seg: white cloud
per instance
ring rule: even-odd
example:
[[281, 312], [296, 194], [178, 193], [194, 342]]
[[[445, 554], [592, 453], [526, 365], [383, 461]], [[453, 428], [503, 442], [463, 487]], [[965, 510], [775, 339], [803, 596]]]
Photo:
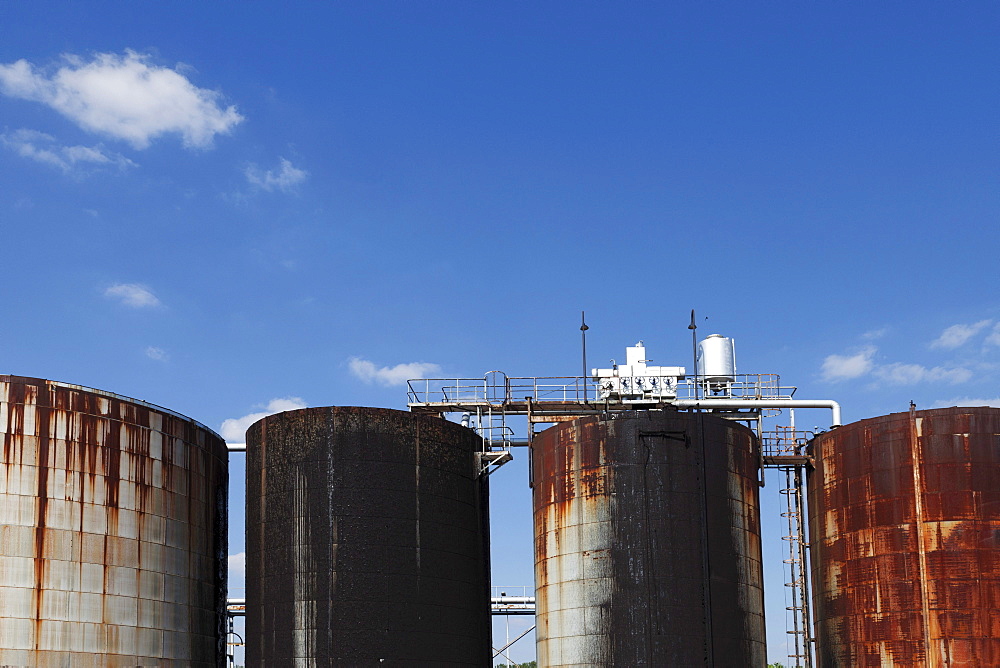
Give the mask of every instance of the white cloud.
[[94, 166], [113, 166], [121, 169], [137, 166], [134, 162], [117, 153], [110, 152], [100, 145], [90, 147], [78, 145], [74, 146], [63, 146], [58, 144], [52, 136], [29, 129], [21, 129], [0, 135], [0, 143], [23, 157], [56, 167], [68, 173], [75, 167], [83, 165]]
[[[870, 375], [883, 383], [894, 385], [911, 385], [919, 383], [940, 383], [957, 384], [969, 381], [974, 375], [972, 370], [963, 366], [941, 366], [927, 367], [920, 364], [904, 363], [877, 364], [874, 359], [878, 349], [875, 345], [869, 344], [850, 355], [830, 355], [825, 358], [820, 372], [824, 381], [842, 381]], [[961, 345], [990, 324], [992, 320], [985, 320], [969, 325], [955, 325], [946, 329], [931, 347], [942, 347], [953, 348]], [[876, 330], [863, 336], [870, 340], [876, 338], [884, 332]], [[998, 342], [1000, 342], [1000, 331], [998, 331]]]
[[884, 337], [888, 333], [889, 329], [887, 326], [882, 328], [876, 329], [868, 331], [862, 334], [862, 338], [868, 340], [875, 340]]
[[246, 168], [245, 173], [248, 182], [266, 191], [281, 190], [287, 192], [291, 190], [308, 176], [308, 172], [293, 166], [288, 159], [280, 158], [280, 169], [276, 172], [271, 170], [263, 171], [255, 164], [251, 164]]
[[970, 406], [974, 407], [987, 406], [1000, 408], [1000, 397], [990, 398], [976, 398], [962, 397], [936, 402], [932, 408], [939, 408], [957, 406]]
[[158, 306], [162, 303], [147, 287], [140, 284], [116, 284], [107, 288], [103, 293], [106, 297], [119, 299], [124, 305], [136, 308], [153, 307]]
[[146, 356], [153, 360], [160, 361], [167, 361], [168, 357], [166, 351], [161, 348], [153, 346], [148, 346], [145, 350]]
[[306, 408], [307, 404], [299, 397], [274, 398], [264, 406], [262, 411], [251, 413], [241, 417], [227, 419], [222, 422], [220, 429], [220, 435], [229, 443], [243, 443], [245, 439], [245, 433], [249, 426], [263, 418], [279, 412]]
[[822, 367], [822, 376], [825, 381], [832, 382], [856, 378], [865, 374], [873, 369], [873, 357], [877, 350], [876, 346], [867, 346], [855, 355], [830, 355], [825, 358]]
[[970, 339], [992, 323], [989, 319], [970, 324], [959, 324], [953, 325], [945, 329], [939, 337], [930, 344], [930, 348], [935, 348], [954, 349], [964, 344]]
[[924, 382], [945, 382], [951, 384], [958, 384], [968, 381], [973, 375], [971, 371], [962, 367], [947, 368], [939, 367], [928, 368], [917, 364], [895, 363], [878, 367], [874, 372], [875, 376], [891, 384], [900, 385], [909, 385]]
[[95, 54], [89, 62], [75, 55], [64, 56], [65, 63], [52, 74], [41, 72], [24, 59], [0, 67], [0, 91], [9, 96], [45, 104], [86, 130], [126, 141], [138, 149], [146, 148], [154, 138], [167, 134], [179, 134], [186, 147], [209, 147], [216, 134], [227, 133], [244, 119], [233, 106], [224, 108], [219, 105], [220, 93], [197, 87], [185, 76], [173, 69], [150, 64], [150, 56], [127, 49], [124, 55], [109, 53]]
[[441, 367], [433, 363], [418, 362], [398, 364], [392, 367], [378, 367], [372, 362], [356, 356], [349, 359], [349, 368], [352, 374], [367, 383], [377, 383], [384, 386], [402, 385], [409, 379], [429, 377], [441, 374]]
[[928, 370], [927, 380], [939, 380], [953, 384], [959, 384], [969, 381], [973, 376], [973, 372], [967, 368], [961, 367], [947, 368], [939, 367], [935, 367]]
[[237, 589], [243, 589], [246, 572], [246, 552], [228, 555], [228, 572], [229, 582]]
[[985, 343], [989, 345], [993, 345], [1000, 346], [1000, 323], [997, 323], [990, 332], [985, 339]]

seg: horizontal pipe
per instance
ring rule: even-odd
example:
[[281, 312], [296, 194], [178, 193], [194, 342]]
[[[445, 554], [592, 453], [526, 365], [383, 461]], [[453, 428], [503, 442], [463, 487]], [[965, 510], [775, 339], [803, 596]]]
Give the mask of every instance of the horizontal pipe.
[[[490, 601], [493, 614], [503, 615], [504, 614], [534, 614], [535, 597], [493, 597]], [[246, 599], [229, 598], [227, 601], [227, 607], [232, 608], [246, 607]], [[237, 609], [228, 611], [229, 616], [243, 616], [245, 612]], [[505, 608], [501, 606], [519, 605], [524, 607], [516, 608]]]
[[707, 409], [718, 408], [828, 408], [832, 410], [832, 427], [841, 426], [841, 408], [838, 402], [831, 400], [762, 399], [726, 399], [707, 398], [703, 399], [679, 399], [671, 402], [679, 408], [703, 408]]
[[[492, 597], [490, 600], [492, 604], [535, 604], [535, 597], [531, 596], [516, 597], [510, 596], [505, 596], [501, 597]], [[227, 598], [227, 605], [246, 605], [246, 599], [244, 598]]]
[[246, 443], [227, 443], [227, 448], [229, 452], [246, 452], [247, 448]]

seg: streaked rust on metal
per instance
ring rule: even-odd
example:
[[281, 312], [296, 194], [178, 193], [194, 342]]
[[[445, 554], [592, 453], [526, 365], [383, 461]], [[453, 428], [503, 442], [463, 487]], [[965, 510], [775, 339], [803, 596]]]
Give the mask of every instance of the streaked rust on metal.
[[346, 666], [491, 666], [487, 479], [479, 476], [482, 439], [469, 429], [440, 418], [381, 408], [327, 407], [290, 411], [269, 416], [251, 425], [247, 434], [247, 664], [254, 666], [327, 665]]
[[553, 427], [533, 437], [532, 450], [536, 578], [537, 653], [539, 666], [636, 666], [763, 665], [765, 661], [762, 576], [757, 475], [760, 448], [750, 429], [709, 415], [658, 411], [619, 413], [613, 418], [585, 417]]
[[225, 620], [227, 453], [224, 442], [211, 430], [171, 411], [102, 391], [34, 378], [0, 375], [0, 431], [3, 441], [0, 481], [0, 664], [27, 666], [156, 665], [219, 666], [224, 664]]
[[1000, 666], [1000, 409], [981, 407], [904, 412], [860, 421], [818, 436], [810, 446], [817, 466], [809, 478], [809, 509], [818, 659], [822, 666]]

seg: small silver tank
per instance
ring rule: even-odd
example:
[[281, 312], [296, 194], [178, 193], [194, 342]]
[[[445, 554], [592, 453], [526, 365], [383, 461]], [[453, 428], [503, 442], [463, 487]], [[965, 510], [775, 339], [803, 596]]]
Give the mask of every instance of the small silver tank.
[[698, 375], [702, 376], [704, 380], [710, 383], [724, 383], [733, 381], [736, 373], [734, 343], [732, 339], [719, 334], [711, 334], [698, 343]]

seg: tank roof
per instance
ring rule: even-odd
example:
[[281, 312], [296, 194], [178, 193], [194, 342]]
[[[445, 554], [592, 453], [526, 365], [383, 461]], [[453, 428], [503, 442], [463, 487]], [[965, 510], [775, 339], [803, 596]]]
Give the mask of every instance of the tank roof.
[[81, 385], [40, 378], [6, 374], [0, 374], [0, 382], [19, 383], [34, 385], [46, 385], [84, 392], [126, 402], [178, 418], [212, 434], [221, 440], [225, 441], [215, 430], [192, 418], [167, 408], [148, 402], [106, 391]]

